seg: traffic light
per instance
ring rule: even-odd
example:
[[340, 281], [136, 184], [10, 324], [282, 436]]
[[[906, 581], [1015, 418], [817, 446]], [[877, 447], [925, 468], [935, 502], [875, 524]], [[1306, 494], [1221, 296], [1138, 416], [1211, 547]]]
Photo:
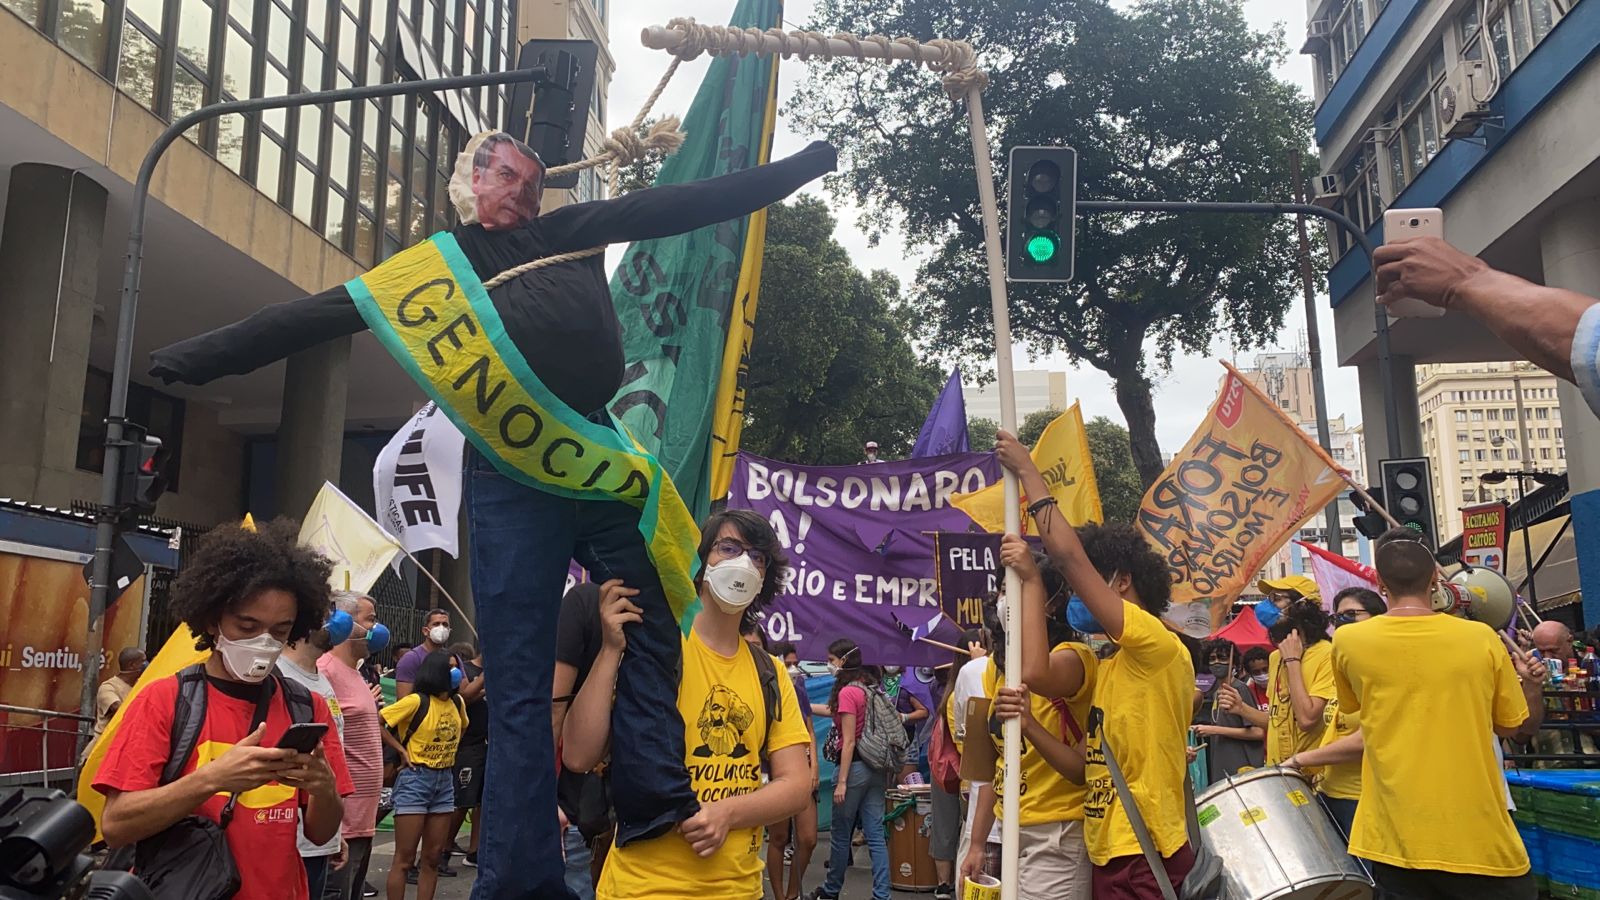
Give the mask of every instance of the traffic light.
[[154, 511], [160, 496], [164, 493], [168, 482], [165, 468], [170, 454], [158, 437], [149, 435], [142, 427], [130, 423], [125, 426], [126, 444], [122, 458], [119, 505], [139, 514], [148, 514]]
[[[1379, 511], [1373, 508], [1361, 494], [1351, 491], [1348, 496], [1350, 503], [1362, 514], [1353, 518], [1352, 524], [1359, 533], [1369, 539], [1375, 539], [1389, 529], [1388, 524]], [[1384, 493], [1381, 487], [1374, 486], [1367, 489], [1367, 494], [1381, 507], [1383, 503]]]
[[1007, 277], [1009, 281], [1064, 282], [1073, 279], [1076, 172], [1076, 150], [1066, 147], [1016, 147], [1011, 150], [1008, 174]]
[[1386, 500], [1385, 507], [1400, 525], [1415, 530], [1428, 548], [1437, 549], [1438, 542], [1430, 466], [1427, 458], [1380, 460], [1381, 482]]

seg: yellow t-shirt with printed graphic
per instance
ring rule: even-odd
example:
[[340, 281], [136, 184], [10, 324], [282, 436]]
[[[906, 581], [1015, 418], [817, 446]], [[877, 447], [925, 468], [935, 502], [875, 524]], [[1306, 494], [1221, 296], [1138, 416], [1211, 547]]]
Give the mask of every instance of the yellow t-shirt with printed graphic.
[[1109, 742], [1159, 853], [1168, 858], [1187, 842], [1184, 789], [1187, 737], [1192, 714], [1195, 676], [1191, 655], [1181, 640], [1154, 615], [1124, 600], [1124, 628], [1115, 654], [1099, 663], [1095, 679], [1093, 707], [1089, 716], [1086, 762], [1085, 837], [1091, 862], [1101, 866], [1116, 858], [1143, 853], [1111, 780], [1101, 745]]
[[[432, 696], [424, 718], [407, 743], [406, 748], [413, 764], [435, 769], [445, 769], [453, 766], [461, 735], [467, 724], [467, 717], [457, 698], [446, 696]], [[381, 715], [385, 725], [402, 737], [410, 730], [410, 723], [421, 703], [422, 695], [413, 693], [382, 709]]]
[[[1291, 700], [1287, 666], [1283, 663], [1281, 651], [1274, 650], [1270, 656], [1268, 693], [1270, 705], [1266, 744], [1266, 766], [1279, 765], [1295, 753], [1312, 749], [1322, 743], [1323, 728], [1321, 724], [1309, 732], [1299, 727]], [[1304, 649], [1299, 665], [1307, 693], [1312, 697], [1332, 702], [1336, 699], [1332, 660], [1332, 645], [1330, 641], [1320, 641]]]
[[[1361, 795], [1361, 760], [1322, 767], [1315, 775], [1315, 786], [1319, 792], [1332, 799], [1359, 800]], [[1335, 698], [1327, 704], [1324, 713], [1324, 730], [1319, 746], [1324, 746], [1360, 731], [1359, 713], [1343, 711]]]
[[[682, 640], [682, 672], [677, 705], [685, 727], [685, 761], [693, 788], [701, 805], [753, 792], [761, 787], [762, 753], [771, 754], [788, 747], [809, 743], [812, 738], [800, 711], [791, 680], [776, 660], [780, 705], [769, 729], [756, 663], [742, 641], [732, 656], [723, 656], [707, 646], [694, 630]], [[764, 860], [761, 854], [762, 828], [731, 829], [721, 847], [707, 859], [697, 855], [678, 830], [609, 851], [596, 891], [597, 898], [684, 900], [747, 900], [760, 896]]]
[[[1083, 821], [1086, 786], [1074, 784], [1052, 766], [1032, 744], [1024, 741], [1019, 778], [1019, 825], [1030, 826], [1065, 821]], [[1072, 714], [1074, 725], [1064, 722], [1057, 702], [1036, 693], [1030, 694], [1031, 713], [1041, 726], [1070, 747], [1081, 742], [1091, 708], [1094, 677], [1098, 660], [1085, 644], [1065, 641], [1053, 648], [1051, 652], [1069, 651], [1078, 654], [1085, 671], [1085, 682], [1076, 694], [1061, 701]], [[997, 761], [993, 785], [996, 793], [995, 816], [1001, 819], [1004, 799], [1005, 768], [1003, 751]], [[991, 656], [984, 678], [984, 695], [993, 703], [1003, 679]], [[990, 734], [997, 747], [1003, 749], [1002, 741]]]

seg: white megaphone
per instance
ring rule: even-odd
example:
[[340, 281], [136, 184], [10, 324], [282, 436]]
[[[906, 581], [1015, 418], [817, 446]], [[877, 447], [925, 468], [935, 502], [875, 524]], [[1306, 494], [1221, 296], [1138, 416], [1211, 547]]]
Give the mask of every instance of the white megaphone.
[[1440, 582], [1432, 597], [1432, 606], [1436, 611], [1446, 612], [1486, 624], [1498, 631], [1509, 626], [1513, 617], [1516, 593], [1508, 580], [1492, 569], [1468, 566], [1445, 581]]

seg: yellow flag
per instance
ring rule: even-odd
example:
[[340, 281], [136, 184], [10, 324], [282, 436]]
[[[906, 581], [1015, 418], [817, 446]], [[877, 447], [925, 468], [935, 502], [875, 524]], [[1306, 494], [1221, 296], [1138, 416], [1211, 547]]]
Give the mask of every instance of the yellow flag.
[[401, 551], [393, 539], [363, 510], [330, 483], [325, 482], [304, 519], [299, 536], [299, 542], [320, 552], [334, 563], [329, 584], [336, 590], [368, 591], [385, 569]]
[[[1031, 452], [1031, 456], [1044, 478], [1064, 517], [1073, 526], [1103, 521], [1103, 512], [1080, 406], [1075, 403], [1047, 426]], [[954, 495], [950, 501], [987, 532], [1004, 532], [1003, 485], [998, 482], [976, 492]], [[1023, 514], [1022, 520], [1025, 531], [1029, 517]], [[1031, 499], [1024, 497], [1022, 503], [1024, 510]]]
[[1270, 557], [1345, 487], [1348, 473], [1258, 389], [1224, 361], [1227, 372], [1220, 393], [1193, 436], [1143, 498], [1135, 523], [1171, 569], [1172, 593], [1167, 620], [1191, 636], [1201, 637], [1221, 627], [1233, 602]]

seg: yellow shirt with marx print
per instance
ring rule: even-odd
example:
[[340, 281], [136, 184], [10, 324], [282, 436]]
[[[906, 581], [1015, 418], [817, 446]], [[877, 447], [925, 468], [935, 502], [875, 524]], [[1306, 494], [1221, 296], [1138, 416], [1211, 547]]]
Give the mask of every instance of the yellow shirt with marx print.
[[[1052, 766], [1032, 744], [1024, 741], [1019, 777], [1019, 824], [1024, 827], [1057, 822], [1083, 820], [1086, 786], [1074, 784]], [[1043, 728], [1070, 747], [1082, 742], [1092, 705], [1092, 695], [1098, 659], [1085, 644], [1065, 641], [1053, 648], [1051, 652], [1069, 651], [1078, 654], [1085, 672], [1085, 682], [1076, 694], [1061, 701], [1071, 713], [1075, 724], [1065, 723], [1057, 702], [1036, 693], [1030, 693], [1031, 713]], [[984, 678], [984, 695], [991, 700], [991, 709], [999, 687], [1003, 686], [1001, 675], [991, 656]], [[1005, 777], [1003, 751], [997, 761], [993, 784], [996, 792], [995, 816], [998, 820], [1002, 814]], [[1002, 743], [995, 738], [996, 747]]]
[[[413, 764], [435, 769], [447, 769], [453, 766], [461, 735], [468, 723], [464, 708], [458, 697], [432, 696], [422, 723], [416, 729], [405, 746]], [[422, 694], [413, 693], [382, 709], [380, 713], [385, 724], [396, 733], [397, 737], [403, 737], [410, 728], [411, 721], [420, 706]]]
[[[685, 760], [692, 786], [701, 804], [754, 792], [761, 787], [761, 757], [811, 740], [790, 680], [776, 659], [780, 705], [770, 729], [755, 661], [742, 641], [732, 656], [723, 656], [706, 645], [695, 630], [683, 639], [678, 708], [685, 727]], [[764, 860], [761, 854], [762, 828], [731, 829], [721, 847], [707, 859], [697, 855], [678, 830], [609, 851], [596, 891], [597, 898], [683, 900], [746, 900], [761, 896]]]

